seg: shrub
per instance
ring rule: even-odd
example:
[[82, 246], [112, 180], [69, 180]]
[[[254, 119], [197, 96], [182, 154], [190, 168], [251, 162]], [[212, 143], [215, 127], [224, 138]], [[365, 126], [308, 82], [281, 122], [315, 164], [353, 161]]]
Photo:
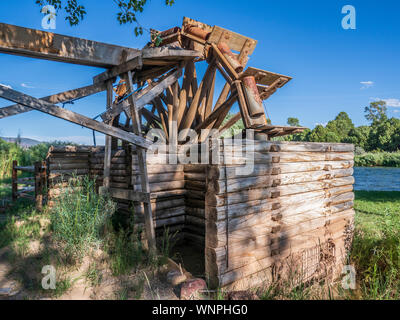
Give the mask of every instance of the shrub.
[[92, 247], [99, 246], [102, 242], [102, 236], [110, 217], [115, 211], [115, 204], [109, 199], [96, 193], [95, 180], [91, 180], [88, 176], [71, 179], [67, 187], [62, 190], [62, 192], [51, 211], [51, 225], [54, 240], [61, 245], [67, 258], [79, 259], [86, 255]]

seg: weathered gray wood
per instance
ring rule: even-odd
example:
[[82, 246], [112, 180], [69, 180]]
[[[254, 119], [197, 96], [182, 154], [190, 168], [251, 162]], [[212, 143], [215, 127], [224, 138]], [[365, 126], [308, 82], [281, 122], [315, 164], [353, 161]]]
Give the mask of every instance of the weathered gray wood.
[[142, 50], [142, 58], [145, 59], [155, 59], [172, 60], [176, 60], [180, 61], [184, 59], [191, 59], [199, 57], [201, 54], [198, 52], [193, 50], [175, 49], [170, 48], [166, 47], [161, 47], [157, 48], [147, 48]]
[[69, 63], [108, 68], [121, 64], [123, 57], [127, 60], [133, 59], [141, 54], [140, 50], [124, 47], [83, 39], [32, 29], [1, 23], [0, 24], [0, 52], [50, 60]]
[[119, 199], [128, 199], [132, 201], [143, 202], [150, 202], [150, 197], [148, 193], [144, 192], [140, 192], [131, 190], [127, 190], [114, 188], [111, 188], [107, 190], [111, 197]]
[[40, 100], [1, 85], [0, 86], [0, 97], [18, 103], [51, 115], [68, 121], [91, 129], [123, 140], [146, 149], [150, 147], [152, 143], [144, 138], [139, 136], [105, 124], [71, 111], [63, 109], [45, 101]]
[[[106, 90], [106, 86], [103, 82], [99, 84], [97, 84], [84, 87], [63, 92], [53, 95], [42, 98], [40, 100], [46, 101], [50, 103], [55, 104], [61, 103], [69, 101], [86, 97], [100, 92]], [[15, 115], [35, 110], [28, 107], [20, 104], [16, 104], [11, 106], [0, 108], [0, 119]]]
[[[143, 202], [144, 209], [145, 227], [147, 240], [147, 244], [150, 251], [154, 253], [156, 251], [155, 230], [153, 219], [152, 210], [150, 200]], [[149, 195], [150, 198], [150, 192], [151, 192], [147, 169], [146, 153], [145, 149], [140, 148], [136, 151], [137, 155], [138, 162], [141, 178], [141, 191]], [[130, 106], [130, 111], [132, 122], [133, 129], [136, 135], [141, 136], [141, 125], [139, 115], [139, 111], [136, 106], [136, 102], [132, 95], [128, 99]], [[129, 70], [125, 78], [128, 90], [128, 94], [134, 92], [132, 74]]]
[[[103, 181], [103, 185], [106, 190], [110, 187], [111, 162], [112, 154], [112, 137], [108, 135], [106, 135], [105, 140], [105, 153], [104, 162]], [[107, 109], [111, 108], [111, 106], [113, 102], [113, 89], [112, 82], [108, 80], [107, 85]]]
[[[139, 111], [157, 97], [167, 88], [179, 79], [182, 75], [182, 69], [180, 68], [167, 77], [157, 84], [150, 90], [143, 95], [142, 96], [140, 92], [133, 97], [135, 104], [137, 110]], [[130, 106], [129, 102], [125, 99], [123, 102], [118, 104], [114, 104], [112, 108], [106, 112], [101, 115], [102, 119], [106, 122], [110, 120], [124, 111], [129, 112]]]
[[141, 69], [143, 64], [141, 55], [133, 59], [126, 62], [120, 65], [116, 66], [111, 69], [104, 72], [98, 75], [93, 78], [93, 83], [95, 84], [107, 81], [129, 71], [132, 71], [136, 69]]

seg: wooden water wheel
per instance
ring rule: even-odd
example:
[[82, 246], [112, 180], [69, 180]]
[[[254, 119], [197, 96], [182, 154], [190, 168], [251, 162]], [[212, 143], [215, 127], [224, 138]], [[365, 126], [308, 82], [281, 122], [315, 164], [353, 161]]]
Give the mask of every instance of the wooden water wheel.
[[[182, 28], [176, 27], [163, 32], [152, 30], [152, 42], [142, 50], [142, 56], [132, 78], [136, 85], [134, 93], [126, 89], [126, 81], [122, 80], [115, 89], [117, 97], [112, 109], [102, 115], [103, 120], [130, 131], [130, 116], [127, 100], [133, 95], [139, 115], [143, 135], [152, 129], [162, 130], [165, 140], [177, 144], [184, 141], [190, 129], [195, 131], [200, 143], [210, 136], [218, 137], [242, 118], [245, 127], [264, 133], [271, 137], [301, 132], [304, 128], [271, 125], [264, 112], [263, 101], [269, 98], [277, 89], [283, 87], [292, 77], [282, 75], [251, 67], [244, 70], [248, 60], [255, 48], [257, 41], [216, 26], [212, 27], [185, 17]], [[222, 76], [226, 83], [217, 95], [216, 76]], [[226, 119], [236, 102], [239, 106], [239, 111]], [[120, 115], [123, 111], [127, 117], [124, 123], [119, 123]]]

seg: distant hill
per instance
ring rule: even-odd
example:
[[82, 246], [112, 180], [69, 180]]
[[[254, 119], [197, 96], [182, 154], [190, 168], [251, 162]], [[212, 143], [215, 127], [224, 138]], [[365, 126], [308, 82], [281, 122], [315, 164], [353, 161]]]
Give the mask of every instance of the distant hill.
[[[33, 139], [27, 138], [21, 138], [21, 141], [20, 146], [23, 148], [29, 148], [36, 145], [40, 144], [42, 142]], [[14, 143], [16, 142], [17, 138], [1, 137], [0, 138], [0, 139], [5, 140], [3, 141]]]

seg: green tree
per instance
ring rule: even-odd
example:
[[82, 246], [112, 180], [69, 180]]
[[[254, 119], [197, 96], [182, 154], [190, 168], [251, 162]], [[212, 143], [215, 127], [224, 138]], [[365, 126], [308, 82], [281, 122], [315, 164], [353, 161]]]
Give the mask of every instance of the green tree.
[[354, 125], [352, 121], [346, 112], [340, 112], [336, 117], [334, 120], [328, 122], [326, 129], [329, 133], [330, 132], [336, 136], [339, 137], [339, 141], [336, 142], [340, 142], [346, 138], [351, 130], [354, 129]]
[[307, 136], [307, 140], [311, 142], [340, 142], [341, 138], [336, 132], [331, 131], [325, 127], [321, 125], [317, 125]]
[[400, 150], [400, 119], [391, 118], [376, 123], [371, 127], [371, 131], [369, 137], [369, 141], [368, 150], [378, 150], [392, 152]]
[[[132, 23], [136, 23], [135, 32], [136, 36], [143, 34], [143, 28], [138, 22], [137, 18], [137, 14], [143, 12], [145, 6], [149, 0], [112, 0], [115, 4], [118, 9], [117, 15], [117, 19], [120, 24]], [[67, 0], [65, 5], [65, 1], [59, 0], [35, 0], [35, 3], [41, 7], [41, 8], [46, 5], [52, 5], [58, 11], [63, 10], [67, 13], [65, 20], [68, 21], [71, 26], [77, 25], [83, 20], [87, 13], [85, 7], [81, 4], [79, 0]], [[164, 0], [166, 6], [171, 6], [174, 4], [175, 0]]]
[[294, 127], [300, 126], [300, 122], [298, 118], [290, 117], [287, 120], [287, 124], [291, 126], [296, 126]]
[[356, 127], [350, 130], [347, 137], [343, 139], [343, 142], [347, 143], [351, 143], [355, 145], [360, 147], [365, 150], [370, 150], [369, 147], [369, 136], [371, 131], [371, 127], [369, 126], [359, 126], [361, 127]]
[[384, 101], [377, 101], [370, 103], [370, 105], [366, 107], [365, 108], [364, 113], [365, 111], [365, 118], [373, 123], [372, 124], [372, 125], [387, 120], [387, 109], [386, 102]]

